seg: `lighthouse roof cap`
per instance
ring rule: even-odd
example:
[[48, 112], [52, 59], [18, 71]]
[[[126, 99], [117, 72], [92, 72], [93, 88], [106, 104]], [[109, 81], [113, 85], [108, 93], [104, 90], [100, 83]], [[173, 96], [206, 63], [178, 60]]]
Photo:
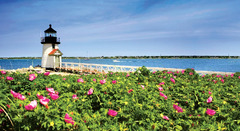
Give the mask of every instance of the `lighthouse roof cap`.
[[56, 32], [51, 26], [51, 24], [50, 24], [48, 29], [43, 32], [48, 33], [56, 33]]

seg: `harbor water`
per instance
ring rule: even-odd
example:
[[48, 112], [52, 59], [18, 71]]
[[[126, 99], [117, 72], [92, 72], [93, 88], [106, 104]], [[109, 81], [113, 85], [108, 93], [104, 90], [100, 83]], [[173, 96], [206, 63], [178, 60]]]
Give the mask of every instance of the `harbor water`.
[[[210, 71], [231, 72], [240, 72], [240, 59], [116, 59], [91, 59], [87, 60], [83, 59], [64, 59], [61, 61], [65, 62], [84, 63], [100, 64], [109, 65], [114, 65], [135, 66], [141, 66], [152, 67], [173, 68], [181, 68], [179, 69], [194, 68], [195, 70], [204, 71]], [[13, 69], [27, 68], [32, 65], [34, 67], [40, 65], [41, 65], [41, 59], [0, 59], [0, 69], [12, 70]]]

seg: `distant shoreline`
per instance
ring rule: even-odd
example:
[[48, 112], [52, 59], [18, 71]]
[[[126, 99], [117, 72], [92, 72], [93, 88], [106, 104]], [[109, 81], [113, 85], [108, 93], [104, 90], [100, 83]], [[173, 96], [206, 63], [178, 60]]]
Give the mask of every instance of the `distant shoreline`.
[[[62, 57], [62, 59], [240, 59], [240, 56], [102, 56], [100, 57]], [[0, 59], [41, 59], [41, 57], [0, 57]]]

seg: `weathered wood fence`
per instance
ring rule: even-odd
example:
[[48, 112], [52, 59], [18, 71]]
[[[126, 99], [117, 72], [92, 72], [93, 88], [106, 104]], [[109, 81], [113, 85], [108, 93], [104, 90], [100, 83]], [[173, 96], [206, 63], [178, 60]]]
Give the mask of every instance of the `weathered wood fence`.
[[[61, 66], [57, 68], [60, 69], [74, 71], [82, 72], [87, 73], [100, 73], [117, 72], [133, 72], [137, 70], [140, 66], [130, 66], [112, 65], [95, 64], [83, 63], [77, 63], [65, 62], [61, 62]], [[153, 72], [154, 71], [161, 71], [165, 70], [172, 71], [181, 71], [185, 69], [168, 68], [154, 67], [145, 67], [148, 69]], [[229, 75], [233, 73], [234, 72], [223, 72], [205, 71], [195, 71], [201, 75], [210, 74], [221, 74], [225, 75], [225, 74]]]

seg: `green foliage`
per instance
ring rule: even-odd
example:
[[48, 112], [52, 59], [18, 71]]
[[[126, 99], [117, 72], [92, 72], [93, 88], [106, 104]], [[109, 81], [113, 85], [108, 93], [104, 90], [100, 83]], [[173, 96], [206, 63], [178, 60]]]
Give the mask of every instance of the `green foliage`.
[[[29, 74], [12, 73], [0, 74], [0, 109], [4, 109], [6, 113], [0, 113], [0, 129], [7, 130], [240, 130], [240, 113], [239, 109], [240, 95], [240, 81], [238, 72], [233, 76], [207, 75], [201, 76], [192, 69], [187, 69], [183, 72], [159, 71], [152, 73], [145, 66], [132, 73], [128, 73], [130, 76], [126, 73], [118, 72], [114, 73], [89, 75], [82, 75], [78, 76], [74, 75], [65, 76], [53, 75], [47, 76], [35, 73], [37, 77], [34, 81], [29, 81]], [[59, 93], [59, 98], [53, 101], [46, 90], [46, 87], [52, 88]], [[37, 97], [38, 93], [51, 100], [48, 104], [48, 108], [42, 105]], [[34, 100], [38, 101], [37, 107], [31, 111], [27, 111], [24, 107]], [[26, 97], [26, 100], [20, 100], [13, 97], [10, 90], [20, 93]], [[64, 118], [67, 112], [75, 122], [74, 125], [65, 122]], [[173, 104], [176, 104], [184, 110], [180, 114], [173, 108]], [[216, 114], [212, 116], [206, 114], [207, 108], [215, 110]], [[109, 108], [119, 113], [114, 117], [108, 115]], [[168, 98], [166, 99], [159, 95], [159, 87], [163, 87], [163, 92]], [[93, 95], [86, 95], [91, 87], [93, 90]], [[213, 101], [207, 104], [207, 99], [212, 95]], [[6, 80], [7, 75], [15, 79], [11, 81]], [[106, 83], [100, 85], [100, 80], [106, 80]], [[76, 81], [80, 78], [84, 79], [83, 83]], [[72, 99], [73, 94], [77, 95], [78, 99]], [[168, 116], [169, 120], [163, 119], [163, 115]], [[169, 79], [171, 78], [175, 79], [175, 84]], [[116, 81], [115, 85], [111, 81]], [[132, 92], [128, 93], [131, 88]], [[164, 82], [161, 86], [159, 84]], [[10, 123], [13, 122], [14, 126]]]
[[237, 72], [233, 75], [239, 77], [240, 76], [240, 72]]

